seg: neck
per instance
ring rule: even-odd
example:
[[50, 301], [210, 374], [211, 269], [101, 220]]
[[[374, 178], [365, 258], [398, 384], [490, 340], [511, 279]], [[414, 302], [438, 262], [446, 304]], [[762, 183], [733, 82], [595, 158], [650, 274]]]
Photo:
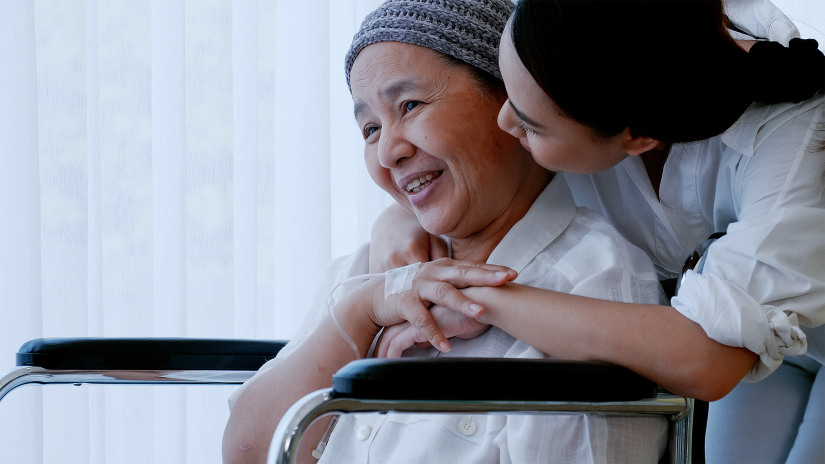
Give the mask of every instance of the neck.
[[671, 145], [670, 143], [660, 141], [657, 146], [641, 155], [642, 160], [649, 178], [656, 194], [658, 196], [665, 163], [669, 154]]
[[535, 169], [524, 181], [505, 212], [480, 231], [463, 238], [451, 238], [453, 259], [462, 260], [485, 262], [504, 237], [514, 225], [526, 215], [532, 205], [549, 183], [553, 174], [543, 169]]

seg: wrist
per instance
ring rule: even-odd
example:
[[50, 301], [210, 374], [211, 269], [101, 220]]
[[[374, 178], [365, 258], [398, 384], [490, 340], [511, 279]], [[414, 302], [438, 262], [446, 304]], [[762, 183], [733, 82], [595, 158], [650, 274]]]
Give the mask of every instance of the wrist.
[[479, 323], [487, 325], [496, 325], [492, 322], [495, 318], [495, 311], [493, 301], [494, 294], [496, 287], [466, 287], [468, 288], [461, 289], [462, 293], [475, 303], [481, 305], [484, 309], [481, 314], [475, 318]]
[[335, 315], [341, 326], [353, 339], [360, 348], [365, 343], [367, 348], [361, 351], [366, 352], [374, 339], [382, 327], [376, 323], [373, 315], [374, 301], [374, 294], [378, 287], [383, 288], [383, 279], [370, 279], [357, 287], [334, 307]]

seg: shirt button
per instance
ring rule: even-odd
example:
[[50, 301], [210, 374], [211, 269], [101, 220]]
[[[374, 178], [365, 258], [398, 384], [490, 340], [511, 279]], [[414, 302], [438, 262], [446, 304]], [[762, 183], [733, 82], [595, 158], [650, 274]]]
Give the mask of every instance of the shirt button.
[[364, 441], [365, 440], [370, 436], [372, 429], [369, 425], [365, 424], [364, 423], [357, 431], [357, 436], [358, 440]]
[[476, 430], [476, 426], [475, 422], [471, 419], [467, 419], [465, 418], [460, 421], [458, 425], [458, 431], [463, 435], [468, 436], [474, 434]]

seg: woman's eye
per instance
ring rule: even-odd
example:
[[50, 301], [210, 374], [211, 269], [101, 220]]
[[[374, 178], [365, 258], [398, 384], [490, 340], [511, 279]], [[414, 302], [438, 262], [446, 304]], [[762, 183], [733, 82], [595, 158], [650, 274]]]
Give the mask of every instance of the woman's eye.
[[518, 122], [518, 123], [521, 128], [525, 133], [526, 135], [531, 136], [537, 134], [532, 129], [528, 128], [524, 122], [520, 118]]
[[417, 107], [420, 103], [421, 102], [415, 101], [410, 101], [406, 103], [405, 106], [406, 111], [411, 111]]
[[374, 126], [369, 126], [364, 129], [364, 135], [365, 139], [368, 138], [378, 130], [378, 127]]

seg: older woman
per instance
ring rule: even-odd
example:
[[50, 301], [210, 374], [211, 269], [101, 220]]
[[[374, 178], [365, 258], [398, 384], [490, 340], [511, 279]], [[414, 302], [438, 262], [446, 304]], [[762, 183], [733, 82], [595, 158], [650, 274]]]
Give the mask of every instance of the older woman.
[[[347, 285], [330, 313], [325, 302], [334, 287], [352, 277], [368, 273], [369, 246], [331, 263], [316, 303], [297, 337], [231, 398], [234, 404], [224, 437], [225, 462], [261, 462], [265, 458], [271, 436], [279, 420], [292, 403], [311, 391], [331, 386], [331, 374], [350, 361], [368, 355], [380, 328], [402, 324], [432, 343], [432, 348], [407, 348], [404, 356], [539, 357], [547, 356], [484, 320], [484, 309], [443, 281], [443, 269], [459, 267], [465, 272], [448, 282], [458, 288], [502, 285], [511, 280], [529, 286], [620, 302], [658, 303], [657, 275], [646, 255], [623, 239], [599, 214], [575, 206], [565, 180], [541, 167], [516, 139], [497, 128], [497, 114], [506, 97], [497, 66], [495, 46], [512, 7], [507, 0], [463, 1], [463, 9], [447, 7], [443, 2], [390, 1], [368, 16], [355, 38], [347, 59], [347, 75], [352, 93], [356, 120], [365, 141], [365, 158], [371, 178], [417, 218], [427, 232], [449, 238], [452, 257], [408, 269], [408, 285], [389, 292], [385, 276]], [[348, 414], [339, 420], [321, 458], [322, 462], [635, 462], [657, 462], [664, 448], [666, 421], [660, 418], [608, 418], [597, 416], [500, 416], [410, 415]], [[326, 427], [320, 423], [305, 438], [299, 458], [312, 462], [310, 455]], [[457, 428], [462, 418], [476, 425], [472, 433]], [[461, 307], [464, 318], [440, 305]], [[446, 339], [455, 335], [476, 337]]]

